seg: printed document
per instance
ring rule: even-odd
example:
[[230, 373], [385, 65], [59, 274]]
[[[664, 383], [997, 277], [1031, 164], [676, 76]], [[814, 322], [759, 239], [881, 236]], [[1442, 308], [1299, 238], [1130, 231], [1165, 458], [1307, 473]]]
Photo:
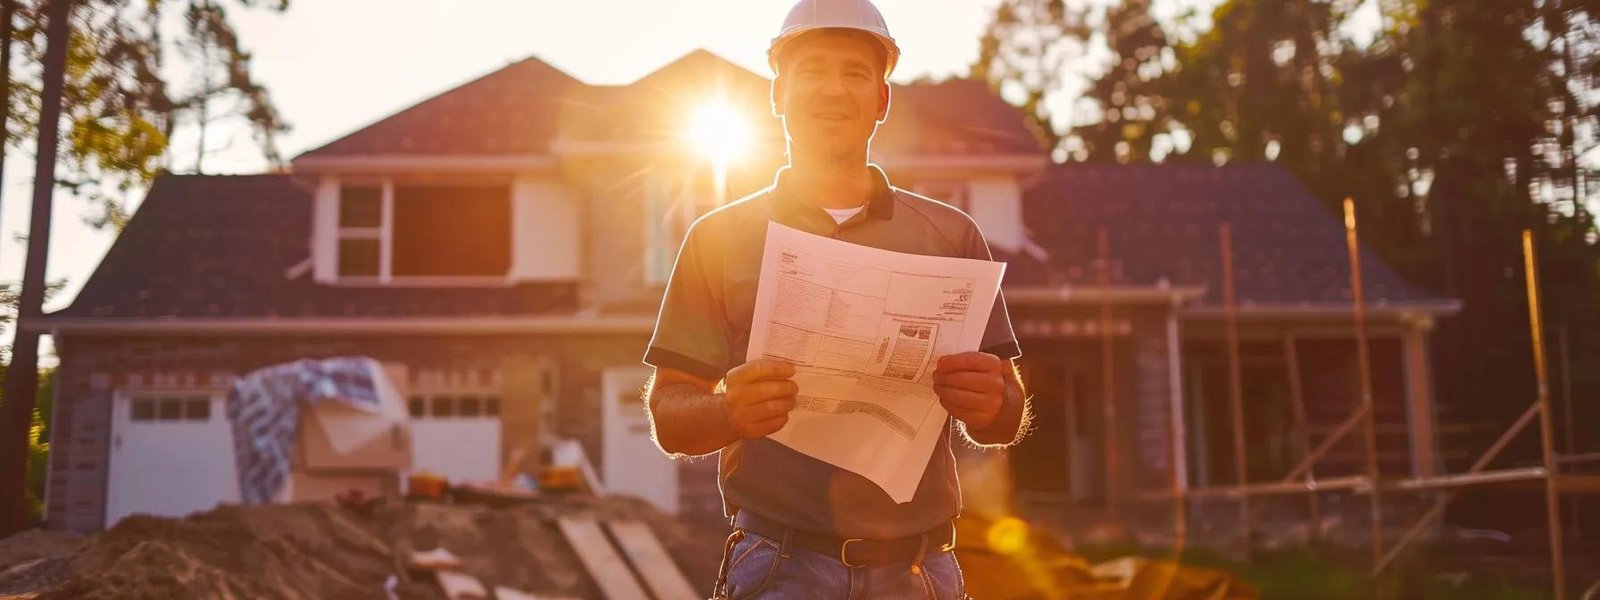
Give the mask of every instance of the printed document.
[[947, 435], [947, 416], [933, 389], [932, 374], [940, 356], [978, 350], [1000, 286], [1005, 264], [991, 261], [906, 254], [857, 245], [769, 223], [746, 360], [771, 359], [794, 363], [799, 394], [786, 426], [769, 437], [800, 452], [861, 475], [878, 485], [898, 503], [912, 500], [939, 436]]

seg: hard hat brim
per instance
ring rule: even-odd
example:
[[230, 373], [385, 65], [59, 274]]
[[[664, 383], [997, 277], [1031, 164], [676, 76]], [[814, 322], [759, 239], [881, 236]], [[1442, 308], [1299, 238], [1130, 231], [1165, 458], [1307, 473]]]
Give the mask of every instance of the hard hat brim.
[[786, 29], [773, 39], [768, 51], [769, 66], [775, 75], [779, 72], [779, 59], [783, 51], [791, 42], [808, 33], [825, 30], [840, 30], [857, 31], [869, 34], [883, 45], [885, 52], [884, 79], [887, 80], [897, 65], [900, 54], [900, 48], [892, 37], [884, 33], [870, 28], [851, 25], [818, 24], [809, 26], [793, 27]]

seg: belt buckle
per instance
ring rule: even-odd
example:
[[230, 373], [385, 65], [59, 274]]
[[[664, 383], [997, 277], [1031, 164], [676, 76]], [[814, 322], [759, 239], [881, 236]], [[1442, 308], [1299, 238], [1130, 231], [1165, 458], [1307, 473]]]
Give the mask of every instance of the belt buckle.
[[840, 548], [839, 555], [839, 559], [846, 567], [851, 568], [861, 566], [852, 564], [848, 561], [847, 554], [847, 550], [851, 542], [861, 542], [865, 540], [858, 538], [851, 538], [844, 541]]

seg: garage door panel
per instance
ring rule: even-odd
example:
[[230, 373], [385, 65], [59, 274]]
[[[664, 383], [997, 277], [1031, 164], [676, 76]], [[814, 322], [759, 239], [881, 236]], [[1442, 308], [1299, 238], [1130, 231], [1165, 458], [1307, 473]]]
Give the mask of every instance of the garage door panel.
[[679, 508], [678, 465], [662, 453], [653, 440], [641, 392], [653, 371], [647, 368], [624, 367], [606, 369], [602, 376], [603, 412], [603, 476], [608, 493], [637, 496], [650, 502], [659, 509], [670, 514], [677, 514]]
[[215, 394], [174, 393], [162, 394], [119, 395], [114, 401], [107, 502], [107, 525], [111, 525], [127, 515], [139, 513], [169, 516], [180, 516], [210, 509], [223, 502], [237, 502], [239, 498], [231, 430], [225, 420], [224, 398]]

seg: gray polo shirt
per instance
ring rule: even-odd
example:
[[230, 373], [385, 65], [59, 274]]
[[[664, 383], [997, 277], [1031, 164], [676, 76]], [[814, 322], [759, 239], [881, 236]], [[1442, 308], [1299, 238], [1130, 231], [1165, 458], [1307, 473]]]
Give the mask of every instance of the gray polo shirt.
[[[780, 170], [773, 186], [707, 214], [692, 226], [678, 256], [644, 362], [657, 367], [671, 368], [714, 381], [745, 361], [768, 221], [774, 221], [800, 230], [862, 245], [913, 254], [993, 260], [980, 231], [971, 218], [951, 206], [892, 187], [881, 170], [873, 166], [875, 188], [865, 209], [841, 224], [813, 203], [797, 196], [785, 182], [788, 169]], [[737, 442], [720, 451], [719, 479], [726, 504], [802, 530], [853, 538], [889, 539], [922, 533], [956, 517], [961, 507], [955, 463], [948, 434], [940, 437], [912, 501], [899, 505], [871, 481], [795, 451], [768, 438]], [[982, 350], [1006, 359], [1020, 356], [1003, 298], [997, 299], [981, 345]]]

